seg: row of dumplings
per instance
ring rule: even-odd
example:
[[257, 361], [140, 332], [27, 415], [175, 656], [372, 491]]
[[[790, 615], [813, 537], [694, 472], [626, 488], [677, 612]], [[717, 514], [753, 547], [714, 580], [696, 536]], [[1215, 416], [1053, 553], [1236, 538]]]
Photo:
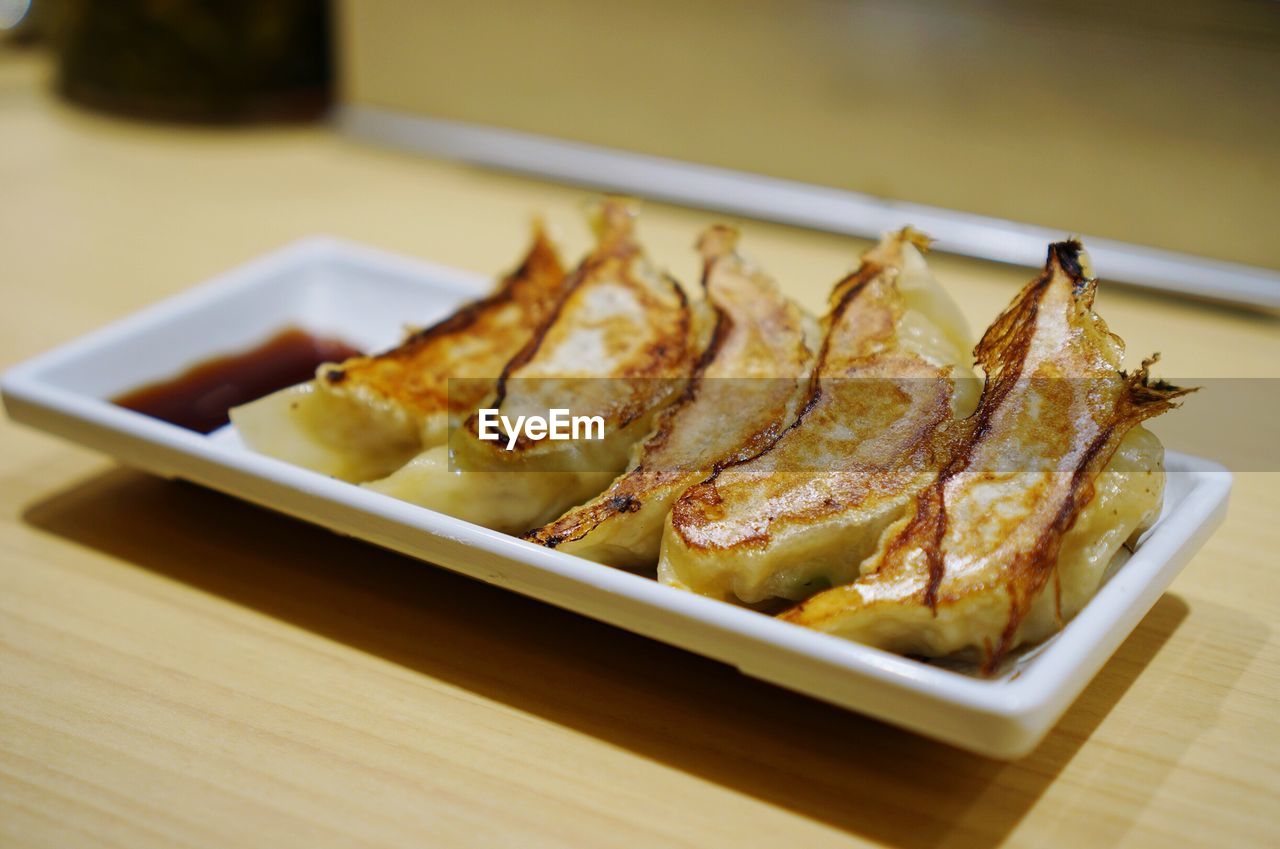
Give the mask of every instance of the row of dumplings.
[[[1120, 369], [1124, 346], [1092, 310], [1096, 282], [1078, 241], [1051, 244], [1045, 270], [1024, 287], [974, 347], [962, 314], [926, 266], [927, 238], [909, 228], [886, 236], [832, 289], [824, 316], [814, 319], [738, 250], [736, 231], [716, 225], [701, 236], [702, 298], [694, 298], [651, 263], [635, 239], [633, 210], [622, 200], [608, 200], [596, 213], [596, 247], [571, 271], [539, 227], [525, 259], [493, 292], [384, 353], [320, 367], [315, 379], [236, 409], [231, 416], [244, 442], [257, 451], [439, 511], [605, 564], [652, 574], [666, 584], [777, 614], [786, 620], [903, 654], [972, 658], [990, 673], [1016, 647], [1050, 636], [1092, 597], [1115, 553], [1159, 516], [1163, 489], [1163, 448], [1141, 422], [1172, 407], [1184, 390], [1148, 379], [1146, 362], [1131, 374]], [[476, 412], [481, 406], [514, 417], [560, 408], [604, 420], [603, 439], [519, 439], [513, 446], [480, 439]]]

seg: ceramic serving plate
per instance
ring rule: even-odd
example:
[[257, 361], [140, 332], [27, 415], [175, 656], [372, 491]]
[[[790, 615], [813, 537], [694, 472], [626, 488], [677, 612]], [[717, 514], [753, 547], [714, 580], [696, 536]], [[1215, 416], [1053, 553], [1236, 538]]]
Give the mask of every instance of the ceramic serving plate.
[[1019, 659], [1002, 677], [985, 679], [858, 645], [551, 550], [248, 451], [229, 427], [207, 437], [116, 406], [106, 400], [130, 389], [173, 376], [186, 366], [254, 346], [288, 326], [339, 338], [370, 351], [398, 343], [406, 323], [425, 325], [491, 287], [482, 276], [394, 256], [331, 239], [317, 238], [297, 243], [9, 370], [0, 387], [10, 418], [91, 447], [158, 475], [187, 479], [373, 543], [734, 665], [745, 673], [991, 757], [1017, 758], [1032, 750], [1155, 602], [1224, 517], [1232, 476], [1216, 463], [1170, 451], [1164, 513], [1127, 559], [1116, 564], [1100, 592], [1061, 633]]

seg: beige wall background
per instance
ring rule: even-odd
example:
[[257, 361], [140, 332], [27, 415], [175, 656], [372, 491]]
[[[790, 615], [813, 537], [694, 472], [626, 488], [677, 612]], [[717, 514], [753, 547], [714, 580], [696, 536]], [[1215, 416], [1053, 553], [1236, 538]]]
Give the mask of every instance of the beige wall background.
[[340, 0], [341, 95], [349, 102], [515, 129], [1008, 218], [1280, 269], [1280, 61], [1280, 3], [1263, 0], [1223, 2], [855, 2], [851, 0], [652, 0], [646, 3], [494, 0], [456, 5], [411, 0]]

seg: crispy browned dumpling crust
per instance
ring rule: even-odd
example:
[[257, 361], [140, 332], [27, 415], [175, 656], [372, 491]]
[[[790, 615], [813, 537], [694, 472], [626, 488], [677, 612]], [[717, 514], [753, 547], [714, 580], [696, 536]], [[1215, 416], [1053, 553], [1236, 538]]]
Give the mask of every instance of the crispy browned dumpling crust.
[[650, 432], [656, 414], [683, 390], [703, 346], [692, 308], [676, 280], [655, 270], [633, 236], [632, 212], [623, 200], [605, 202], [597, 223], [598, 239], [595, 249], [570, 276], [563, 296], [532, 337], [506, 364], [484, 409], [515, 422], [521, 416], [549, 417], [552, 411], [565, 410], [574, 418], [593, 417], [604, 424], [591, 436], [581, 433], [568, 438], [532, 437], [521, 428], [517, 441], [482, 439], [478, 412], [450, 432], [448, 443], [423, 452], [386, 477], [364, 484], [371, 489], [506, 533], [520, 534], [554, 519], [570, 507], [596, 496], [625, 468], [634, 446]]
[[494, 294], [465, 306], [436, 325], [412, 334], [404, 343], [382, 354], [352, 358], [339, 365], [320, 365], [314, 380], [277, 392], [231, 411], [231, 417], [243, 441], [254, 450], [347, 481], [362, 482], [385, 477], [426, 449], [445, 444], [450, 425], [465, 418], [493, 389], [504, 366], [553, 311], [565, 291], [566, 277], [557, 252], [538, 224], [531, 246], [519, 267], [503, 279]]
[[[534, 413], [543, 415], [556, 406], [570, 409], [574, 415], [602, 416], [606, 435], [616, 433], [655, 413], [677, 395], [695, 368], [700, 350], [691, 307], [679, 282], [651, 268], [634, 236], [634, 213], [623, 199], [611, 199], [603, 204], [596, 221], [598, 240], [596, 248], [568, 278], [564, 294], [549, 315], [505, 365], [497, 381], [493, 400], [487, 404], [501, 414]], [[528, 456], [562, 454], [571, 444], [529, 439], [523, 433], [510, 451], [487, 442], [499, 465], [509, 468]], [[478, 418], [473, 414], [464, 427], [471, 435], [478, 433]]]
[[911, 494], [926, 483], [934, 434], [952, 416], [954, 352], [949, 362], [923, 356], [904, 343], [897, 330], [906, 308], [897, 285], [905, 255], [928, 244], [910, 229], [888, 236], [864, 257], [857, 271], [836, 285], [814, 374], [800, 414], [770, 448], [754, 458], [724, 466], [704, 482], [693, 486], [675, 501], [662, 547], [661, 580], [717, 597], [755, 603], [775, 597], [798, 599], [831, 582], [855, 577], [845, 559], [856, 551], [869, 555], [881, 530], [903, 512]]
[[[535, 224], [532, 244], [520, 266], [503, 279], [494, 294], [466, 306], [434, 325], [411, 334], [402, 344], [384, 353], [350, 359], [338, 366], [322, 366], [316, 376], [322, 390], [333, 394], [385, 399], [411, 415], [423, 418], [448, 410], [451, 400], [455, 411], [473, 409], [490, 393], [505, 365], [519, 352], [554, 310], [566, 289], [566, 270], [540, 222]], [[455, 379], [451, 398], [450, 380]]]
[[[1169, 409], [1185, 390], [1148, 380], [1147, 362], [1133, 375], [1118, 370], [1122, 344], [1091, 309], [1096, 289], [1078, 241], [1052, 244], [1044, 273], [1028, 285], [985, 333], [975, 352], [988, 378], [976, 413], [949, 433], [945, 459], [937, 478], [919, 494], [910, 513], [886, 533], [875, 556], [862, 564], [859, 580], [815, 595], [781, 616], [786, 620], [898, 651], [933, 656], [968, 650], [979, 651], [989, 672], [1019, 643], [1044, 637], [1091, 596], [1117, 546], [1156, 515], [1163, 483], [1158, 440], [1136, 425]], [[1080, 519], [1099, 490], [1113, 506], [1102, 521]], [[1073, 561], [1057, 569], [1065, 538]], [[1054, 577], [1055, 598], [1044, 601], [1041, 594]], [[1034, 627], [1023, 627], [1039, 601]], [[1064, 599], [1062, 581], [1072, 584], [1071, 599]], [[1108, 466], [1121, 450], [1127, 463]]]
[[526, 535], [526, 539], [618, 566], [651, 567], [656, 563], [663, 522], [674, 497], [721, 465], [748, 458], [769, 446], [794, 415], [811, 353], [806, 342], [807, 320], [801, 308], [782, 294], [770, 278], [736, 253], [737, 232], [725, 227], [712, 227], [698, 242], [704, 258], [703, 287], [715, 318], [711, 337], [685, 390], [675, 402], [659, 414], [654, 431], [640, 447], [627, 472], [617, 478], [605, 492], [553, 522]]

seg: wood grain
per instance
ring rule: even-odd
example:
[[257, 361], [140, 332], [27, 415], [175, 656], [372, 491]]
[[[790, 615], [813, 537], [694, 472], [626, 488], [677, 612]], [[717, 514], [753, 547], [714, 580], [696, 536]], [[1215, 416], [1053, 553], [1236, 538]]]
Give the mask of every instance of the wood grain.
[[[1240, 474], [1229, 519], [1032, 757], [1009, 765], [981, 759], [743, 677], [731, 669], [184, 484], [159, 481], [4, 421], [0, 434], [0, 846], [53, 846], [793, 845], [994, 846], [1268, 846], [1280, 839], [1274, 804], [1280, 789], [1280, 642], [1275, 635], [1280, 474]], [[517, 254], [529, 213], [543, 210], [573, 250], [586, 244], [578, 191], [352, 147], [319, 129], [231, 132], [137, 126], [71, 112], [42, 94], [40, 63], [0, 53], [0, 245], [6, 308], [0, 311], [0, 367], [9, 365], [297, 236], [324, 231], [459, 266], [498, 271]], [[1099, 305], [1135, 353], [1162, 348], [1168, 375], [1273, 376], [1280, 352], [1277, 321], [1106, 289]], [[862, 247], [852, 240], [751, 223], [743, 244], [812, 307]], [[940, 257], [934, 265], [976, 326], [984, 324], [1022, 281], [1018, 271]], [[695, 267], [691, 236], [710, 216], [655, 205], [642, 222], [652, 252], [688, 279]]]

